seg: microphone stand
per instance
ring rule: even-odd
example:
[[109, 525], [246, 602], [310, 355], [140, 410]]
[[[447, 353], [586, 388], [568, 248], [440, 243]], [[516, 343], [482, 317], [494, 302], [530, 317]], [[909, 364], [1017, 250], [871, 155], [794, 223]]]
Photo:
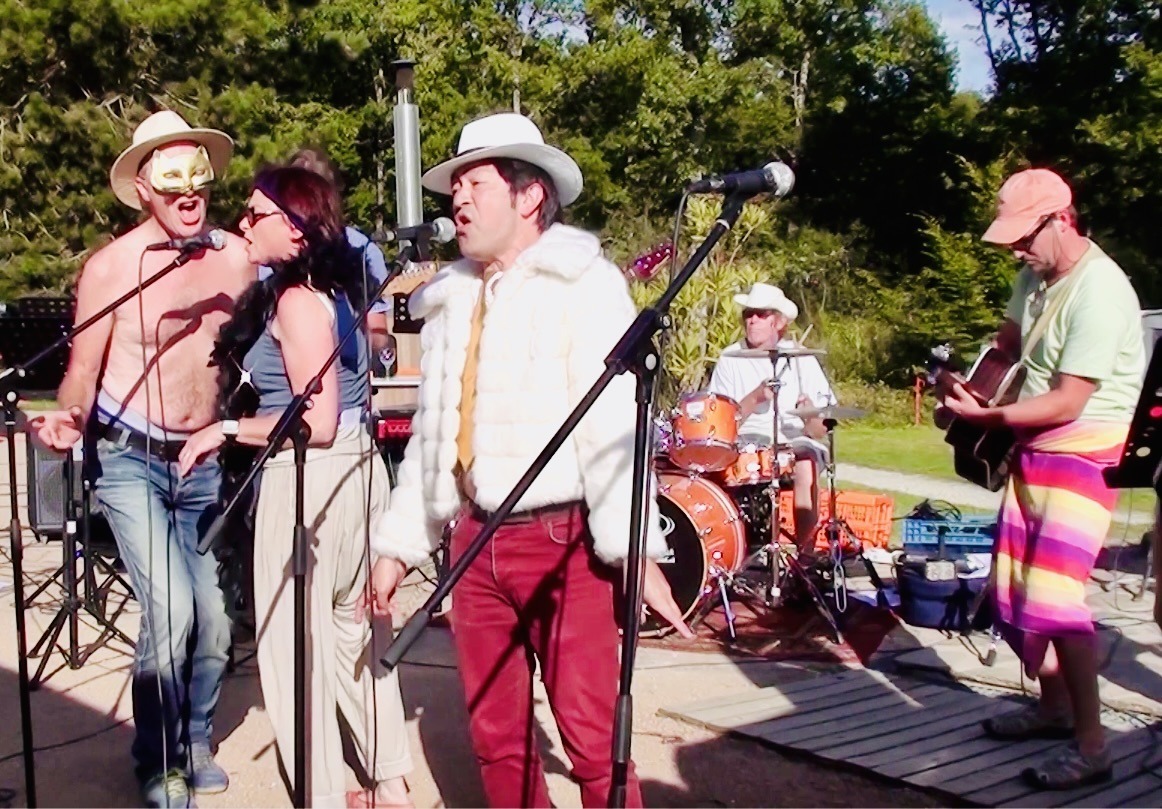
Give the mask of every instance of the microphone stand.
[[[200, 250], [182, 251], [174, 261], [73, 328], [25, 362], [0, 371], [0, 405], [4, 413], [5, 438], [8, 446], [8, 473], [10, 520], [10, 550], [13, 568], [18, 664], [18, 681], [22, 736], [22, 754], [24, 761], [26, 798], [30, 808], [37, 805], [35, 783], [34, 749], [30, 699], [31, 688], [28, 674], [23, 575], [23, 548], [17, 494], [15, 438], [20, 397], [18, 386], [30, 369], [69, 343], [78, 335], [174, 270], [189, 262]], [[70, 608], [75, 608], [74, 598], [70, 595]], [[66, 576], [72, 576], [66, 568]]]
[[293, 445], [295, 472], [295, 522], [292, 556], [293, 593], [295, 633], [294, 642], [294, 680], [295, 684], [294, 727], [295, 746], [293, 768], [293, 802], [296, 807], [306, 807], [306, 593], [306, 578], [308, 559], [308, 540], [305, 522], [305, 458], [310, 431], [303, 418], [313, 396], [321, 390], [324, 376], [338, 358], [344, 345], [355, 336], [366, 320], [372, 305], [409, 263], [425, 252], [426, 245], [422, 241], [405, 245], [392, 262], [385, 277], [346, 333], [340, 336], [334, 349], [315, 376], [310, 380], [300, 394], [295, 395], [268, 436], [268, 440], [230, 500], [208, 529], [197, 547], [198, 554], [205, 554], [215, 545], [225, 528], [227, 521], [246, 494], [264, 465], [289, 437]]
[[648, 486], [650, 425], [659, 357], [653, 339], [658, 332], [670, 325], [669, 306], [721, 238], [731, 229], [751, 194], [733, 194], [725, 199], [720, 215], [710, 233], [654, 304], [640, 312], [605, 360], [605, 370], [565, 420], [459, 559], [454, 563], [427, 601], [405, 624], [381, 661], [389, 671], [394, 669], [428, 625], [445, 597], [449, 594], [521, 498], [615, 376], [630, 370], [637, 376], [636, 411], [629, 553], [626, 564], [626, 594], [623, 611], [623, 630], [618, 695], [613, 733], [613, 763], [610, 806], [621, 807], [625, 805], [632, 732], [632, 697], [631, 688], [640, 619], [644, 567], [645, 525], [649, 510]]

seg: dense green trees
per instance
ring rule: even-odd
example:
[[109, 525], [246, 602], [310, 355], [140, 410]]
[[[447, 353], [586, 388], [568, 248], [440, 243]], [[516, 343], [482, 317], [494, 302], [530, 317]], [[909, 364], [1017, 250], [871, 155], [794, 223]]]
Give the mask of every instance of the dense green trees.
[[[571, 214], [576, 221], [604, 232], [613, 255], [625, 260], [665, 239], [680, 188], [696, 174], [757, 166], [776, 156], [795, 165], [799, 181], [792, 199], [769, 207], [728, 264], [717, 258], [710, 287], [740, 285], [756, 277], [774, 278], [801, 300], [817, 341], [830, 345], [833, 371], [841, 376], [905, 382], [931, 342], [948, 339], [970, 347], [992, 328], [1014, 271], [1011, 260], [977, 241], [1005, 172], [1029, 163], [1055, 166], [1072, 177], [1100, 240], [1130, 269], [1147, 302], [1159, 301], [1162, 285], [1153, 263], [1162, 252], [1162, 28], [1157, 5], [1137, 0], [969, 0], [981, 17], [997, 81], [989, 99], [955, 92], [955, 58], [921, 4], [910, 0], [320, 0], [0, 0], [0, 299], [31, 290], [67, 288], [86, 253], [134, 221], [108, 190], [106, 171], [138, 120], [159, 106], [177, 109], [195, 123], [221, 127], [237, 139], [236, 157], [215, 195], [214, 216], [232, 222], [253, 169], [308, 142], [326, 148], [347, 174], [349, 216], [364, 226], [393, 219], [392, 59], [416, 58], [425, 166], [451, 153], [461, 123], [485, 111], [519, 107], [580, 160], [587, 191]], [[711, 342], [733, 337], [721, 324]]]

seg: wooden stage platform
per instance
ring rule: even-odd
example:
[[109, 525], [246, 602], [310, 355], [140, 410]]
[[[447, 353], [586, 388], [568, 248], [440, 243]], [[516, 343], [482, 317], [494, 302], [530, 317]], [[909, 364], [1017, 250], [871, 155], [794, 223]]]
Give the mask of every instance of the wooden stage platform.
[[1019, 707], [1021, 699], [999, 689], [971, 688], [946, 680], [912, 678], [865, 669], [852, 669], [729, 698], [712, 700], [663, 710], [664, 714], [719, 731], [759, 740], [781, 751], [813, 757], [838, 765], [856, 768], [941, 794], [953, 804], [984, 806], [1162, 806], [1162, 722], [1114, 711], [1103, 717], [1115, 761], [1113, 779], [1104, 785], [1059, 792], [1033, 790], [1018, 776], [1022, 770], [1040, 761], [1058, 741], [999, 742], [982, 736], [980, 720]]

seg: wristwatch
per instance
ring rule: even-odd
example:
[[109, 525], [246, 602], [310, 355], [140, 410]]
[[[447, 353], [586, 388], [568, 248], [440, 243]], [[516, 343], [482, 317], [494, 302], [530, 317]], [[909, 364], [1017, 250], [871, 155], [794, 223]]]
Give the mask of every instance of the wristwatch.
[[229, 419], [231, 420], [223, 420], [221, 423], [221, 429], [223, 436], [230, 441], [238, 436], [240, 428], [238, 420]]

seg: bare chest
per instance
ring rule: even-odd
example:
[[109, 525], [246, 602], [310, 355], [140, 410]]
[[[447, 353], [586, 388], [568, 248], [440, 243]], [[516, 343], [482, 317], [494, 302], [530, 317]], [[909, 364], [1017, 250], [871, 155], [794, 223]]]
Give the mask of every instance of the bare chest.
[[238, 291], [223, 272], [183, 273], [179, 270], [161, 279], [119, 308], [115, 314], [114, 341], [120, 344], [146, 348], [150, 353], [167, 351], [189, 343], [211, 345], [221, 327], [230, 317]]

